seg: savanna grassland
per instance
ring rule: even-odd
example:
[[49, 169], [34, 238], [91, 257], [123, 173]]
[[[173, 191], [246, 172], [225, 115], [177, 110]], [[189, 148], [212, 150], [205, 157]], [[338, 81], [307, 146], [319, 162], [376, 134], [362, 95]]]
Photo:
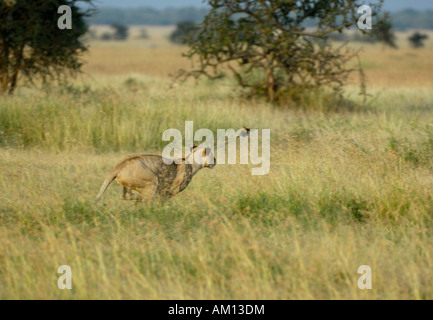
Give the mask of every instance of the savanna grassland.
[[[84, 75], [68, 84], [39, 90], [23, 88], [13, 97], [0, 97], [0, 299], [390, 299], [433, 299], [433, 40], [428, 42], [426, 48], [418, 50], [407, 48], [404, 34], [399, 35], [400, 49], [382, 51], [380, 46], [366, 45], [361, 55], [371, 96], [366, 106], [357, 94], [356, 77], [348, 84], [347, 93], [354, 102], [347, 109], [334, 107], [326, 96], [314, 94], [295, 104], [274, 106], [264, 101], [242, 99], [229, 81], [189, 83], [170, 89], [170, 74], [191, 64], [180, 56], [184, 48], [170, 45], [165, 37], [171, 28], [148, 28], [150, 40], [133, 39], [127, 42], [91, 42]], [[193, 120], [195, 128], [271, 128], [271, 170], [268, 176], [253, 176], [249, 165], [220, 166], [199, 172], [185, 191], [163, 205], [149, 206], [121, 200], [121, 187], [113, 183], [99, 203], [93, 201], [105, 177], [120, 160], [131, 154], [150, 153], [160, 154], [163, 148], [162, 133], [169, 128], [183, 129], [185, 120]], [[72, 267], [73, 289], [62, 291], [57, 288], [57, 270], [62, 264]], [[359, 290], [357, 268], [362, 265], [372, 266], [373, 290]]]

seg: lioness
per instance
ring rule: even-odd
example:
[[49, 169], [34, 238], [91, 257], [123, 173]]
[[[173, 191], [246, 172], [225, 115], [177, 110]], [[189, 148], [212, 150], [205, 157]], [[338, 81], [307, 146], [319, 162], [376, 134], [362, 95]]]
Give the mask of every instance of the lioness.
[[[160, 201], [174, 196], [185, 189], [191, 181], [194, 175], [203, 168], [207, 168], [214, 169], [216, 160], [210, 148], [200, 148], [195, 146], [191, 149], [191, 153], [187, 158], [183, 158], [181, 164], [174, 163], [170, 164], [165, 163], [163, 157], [155, 155], [143, 155], [130, 157], [118, 164], [104, 182], [96, 199], [98, 201], [102, 196], [112, 181], [115, 180], [119, 184], [123, 186], [123, 199], [128, 200], [136, 199], [148, 202]], [[134, 195], [131, 190], [137, 191], [141, 196]], [[201, 161], [197, 161], [199, 157], [201, 155]]]

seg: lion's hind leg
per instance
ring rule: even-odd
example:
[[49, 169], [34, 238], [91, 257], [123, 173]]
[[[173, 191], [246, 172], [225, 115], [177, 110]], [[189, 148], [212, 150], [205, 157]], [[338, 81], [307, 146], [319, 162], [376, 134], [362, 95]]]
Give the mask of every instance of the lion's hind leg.
[[137, 182], [133, 184], [132, 190], [133, 190], [139, 193], [138, 197], [139, 197], [141, 201], [143, 201], [147, 203], [151, 203], [153, 198], [154, 197], [157, 185], [157, 181], [156, 176], [154, 180], [146, 180], [134, 181]]
[[129, 188], [123, 187], [123, 191], [122, 198], [124, 200], [135, 200], [139, 201], [143, 199], [142, 198], [139, 194], [135, 194], [133, 193], [131, 188]]

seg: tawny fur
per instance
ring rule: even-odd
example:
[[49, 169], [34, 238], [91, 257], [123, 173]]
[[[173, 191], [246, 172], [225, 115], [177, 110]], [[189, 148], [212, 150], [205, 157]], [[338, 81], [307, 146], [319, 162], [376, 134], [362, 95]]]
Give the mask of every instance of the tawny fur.
[[[158, 202], [174, 196], [185, 189], [189, 184], [196, 173], [204, 167], [213, 168], [216, 160], [209, 149], [197, 148], [195, 147], [187, 158], [196, 160], [192, 155], [200, 152], [203, 160], [201, 164], [195, 162], [189, 163], [183, 158], [181, 164], [166, 164], [161, 156], [153, 155], [143, 155], [130, 157], [118, 164], [104, 182], [96, 199], [99, 200], [113, 180], [123, 186], [123, 199], [128, 200], [136, 199], [148, 202]], [[138, 192], [139, 196], [132, 194], [133, 190]]]

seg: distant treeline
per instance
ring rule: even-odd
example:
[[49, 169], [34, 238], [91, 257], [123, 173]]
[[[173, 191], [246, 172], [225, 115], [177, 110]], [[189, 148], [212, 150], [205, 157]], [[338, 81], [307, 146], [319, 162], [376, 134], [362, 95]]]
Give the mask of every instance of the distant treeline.
[[401, 11], [392, 14], [393, 27], [396, 29], [433, 29], [433, 10], [418, 11], [416, 10], [409, 9]]
[[115, 24], [142, 25], [174, 25], [179, 22], [186, 21], [198, 22], [202, 21], [205, 16], [208, 12], [207, 8], [186, 7], [184, 8], [169, 8], [161, 10], [146, 7], [138, 8], [132, 8], [130, 9], [102, 7], [97, 9], [97, 13], [91, 18], [90, 23], [93, 24]]
[[[159, 10], [146, 7], [126, 9], [103, 7], [98, 9], [97, 14], [91, 18], [91, 24], [111, 24], [116, 23], [132, 25], [173, 25], [183, 21], [201, 22], [209, 10], [206, 8], [187, 7], [183, 8], [170, 8]], [[393, 26], [396, 29], [433, 29], [433, 10], [418, 11], [410, 9], [406, 9], [392, 14]]]

